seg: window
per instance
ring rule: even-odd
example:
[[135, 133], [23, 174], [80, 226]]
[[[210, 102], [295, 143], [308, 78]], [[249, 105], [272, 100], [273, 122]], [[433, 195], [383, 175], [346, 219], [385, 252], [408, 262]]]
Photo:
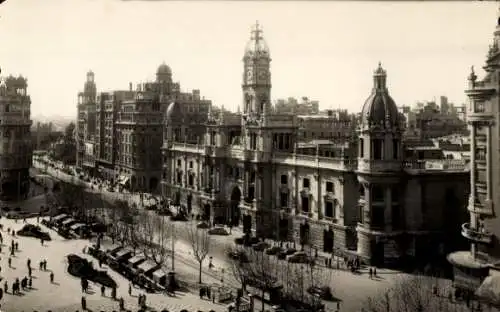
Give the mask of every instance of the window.
[[328, 218], [333, 218], [335, 217], [334, 204], [332, 201], [329, 201], [325, 202], [325, 217]]
[[334, 190], [334, 183], [332, 182], [326, 182], [326, 191], [328, 192], [332, 192], [333, 194]]
[[373, 142], [373, 158], [376, 160], [381, 160], [383, 155], [382, 147], [383, 145], [383, 140], [379, 139], [374, 139]]
[[384, 200], [384, 190], [382, 187], [378, 186], [372, 186], [371, 191], [371, 198], [373, 202], [383, 202]]
[[399, 141], [397, 139], [393, 139], [393, 159], [398, 159], [399, 155]]
[[177, 162], [177, 166], [180, 167], [182, 166], [182, 162], [181, 159], [178, 159]]
[[393, 187], [391, 190], [392, 203], [394, 204], [398, 204], [399, 202], [400, 196], [398, 187]]
[[303, 188], [309, 188], [310, 186], [310, 182], [308, 178], [304, 178], [303, 181]]
[[177, 184], [182, 184], [182, 172], [180, 171], [178, 172], [177, 173]]
[[288, 183], [288, 176], [286, 175], [281, 175], [281, 184], [283, 185], [287, 185]]
[[188, 182], [189, 186], [192, 186], [190, 187], [194, 186], [194, 178], [193, 174], [190, 174], [188, 178]]
[[248, 196], [247, 196], [249, 200], [254, 200], [255, 196], [255, 190], [254, 186], [249, 186], [248, 189]]
[[309, 200], [308, 196], [302, 196], [301, 200], [301, 204], [302, 212], [307, 213], [309, 212]]
[[288, 207], [288, 193], [284, 192], [281, 192], [280, 195], [280, 206], [281, 208], [285, 208]]
[[381, 206], [372, 206], [371, 223], [371, 225], [375, 228], [381, 228], [384, 226], [385, 222], [384, 223], [385, 219], [384, 211], [385, 207]]
[[359, 144], [360, 142], [359, 147], [359, 153], [361, 158], [364, 157], [364, 140], [365, 139], [361, 138]]
[[192, 169], [193, 169], [193, 161], [190, 161], [189, 164], [189, 168]]

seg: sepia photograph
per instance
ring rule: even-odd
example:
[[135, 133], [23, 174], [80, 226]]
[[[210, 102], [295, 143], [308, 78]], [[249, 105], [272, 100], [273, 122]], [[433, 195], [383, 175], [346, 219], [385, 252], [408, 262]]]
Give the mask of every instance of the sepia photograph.
[[0, 312], [113, 312], [117, 311], [204, 312], [500, 312], [500, 222], [495, 207], [500, 200], [500, 1], [223, 1], [213, 0], [9, 0], [0, 2]]

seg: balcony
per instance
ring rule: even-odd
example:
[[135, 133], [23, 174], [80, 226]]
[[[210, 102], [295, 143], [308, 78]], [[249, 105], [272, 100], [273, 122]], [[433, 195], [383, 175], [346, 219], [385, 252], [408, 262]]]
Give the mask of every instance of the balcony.
[[358, 171], [363, 172], [371, 171], [386, 172], [395, 172], [403, 170], [403, 162], [396, 160], [373, 160], [361, 159], [358, 164]]
[[490, 244], [492, 241], [492, 234], [484, 229], [484, 228], [480, 230], [478, 229], [472, 229], [469, 223], [464, 223], [462, 226], [462, 236], [473, 241], [480, 243], [486, 244]]

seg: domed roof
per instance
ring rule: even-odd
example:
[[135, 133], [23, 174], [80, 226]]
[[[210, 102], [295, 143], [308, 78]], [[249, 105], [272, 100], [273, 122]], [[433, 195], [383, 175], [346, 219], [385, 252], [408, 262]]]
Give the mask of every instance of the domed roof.
[[179, 103], [174, 101], [169, 104], [167, 108], [165, 118], [167, 122], [171, 122], [176, 116], [179, 117], [182, 113]]
[[167, 75], [165, 74], [171, 75], [172, 73], [171, 68], [167, 65], [164, 63], [162, 63], [158, 68], [156, 74], [159, 75]]
[[257, 21], [251, 32], [252, 33], [251, 38], [247, 44], [245, 50], [245, 57], [262, 56], [269, 56], [269, 48], [262, 35], [262, 29]]
[[374, 73], [374, 86], [370, 95], [364, 104], [362, 111], [362, 118], [361, 122], [362, 126], [380, 125], [384, 128], [399, 127], [399, 115], [397, 107], [394, 101], [389, 94], [386, 85], [386, 72], [380, 64]]

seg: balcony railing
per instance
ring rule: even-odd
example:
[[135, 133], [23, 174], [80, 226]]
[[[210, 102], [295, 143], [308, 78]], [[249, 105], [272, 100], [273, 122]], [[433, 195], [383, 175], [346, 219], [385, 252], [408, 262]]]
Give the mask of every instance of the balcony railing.
[[479, 243], [490, 244], [492, 241], [492, 234], [484, 229], [475, 229], [471, 228], [470, 223], [464, 223], [462, 226], [462, 236], [463, 236], [468, 239], [472, 240]]

